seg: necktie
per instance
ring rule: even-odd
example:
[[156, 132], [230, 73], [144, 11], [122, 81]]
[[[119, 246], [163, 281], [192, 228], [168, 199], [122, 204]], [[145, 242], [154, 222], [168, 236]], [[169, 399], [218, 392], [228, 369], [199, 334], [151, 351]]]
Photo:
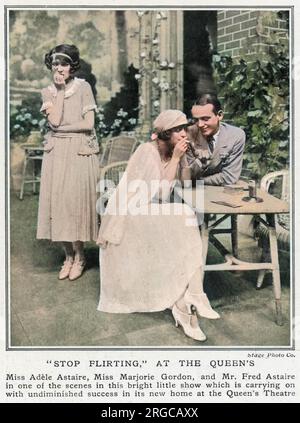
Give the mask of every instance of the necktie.
[[208, 144], [211, 154], [213, 154], [215, 145], [214, 146], [214, 142], [215, 142], [213, 137], [211, 137], [207, 140]]

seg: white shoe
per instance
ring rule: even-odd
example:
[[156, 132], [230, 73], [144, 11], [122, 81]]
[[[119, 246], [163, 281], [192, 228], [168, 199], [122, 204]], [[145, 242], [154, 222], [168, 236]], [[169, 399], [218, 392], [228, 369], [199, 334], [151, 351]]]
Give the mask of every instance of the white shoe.
[[215, 311], [212, 308], [206, 294], [205, 293], [201, 294], [191, 294], [187, 289], [184, 295], [184, 300], [186, 304], [188, 312], [189, 313], [191, 313], [191, 309], [193, 305], [194, 306], [199, 316], [204, 317], [210, 319], [219, 319], [220, 315]]
[[73, 281], [79, 278], [82, 274], [86, 263], [84, 259], [82, 260], [75, 260], [73, 263], [71, 270], [69, 274], [69, 280]]
[[193, 314], [188, 314], [183, 312], [174, 304], [173, 308], [172, 309], [172, 313], [175, 320], [175, 323], [176, 327], [181, 326], [185, 334], [189, 337], [196, 340], [200, 341], [204, 341], [207, 339], [205, 334], [204, 334], [200, 328], [198, 323], [197, 316]]
[[58, 279], [61, 280], [68, 278], [69, 275], [73, 264], [73, 260], [69, 259], [66, 259], [63, 264], [59, 273]]

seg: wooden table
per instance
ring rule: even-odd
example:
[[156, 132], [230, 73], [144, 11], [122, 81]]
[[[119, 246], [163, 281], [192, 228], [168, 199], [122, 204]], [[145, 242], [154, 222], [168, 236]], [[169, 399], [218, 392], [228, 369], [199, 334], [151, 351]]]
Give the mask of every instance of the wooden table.
[[[275, 214], [285, 213], [289, 213], [289, 204], [259, 189], [257, 191], [257, 197], [263, 198], [261, 203], [243, 201], [242, 198], [248, 196], [248, 191], [238, 194], [228, 194], [224, 192], [224, 187], [218, 186], [204, 186], [204, 206], [203, 210], [204, 216], [201, 226], [201, 232], [203, 247], [203, 255], [204, 271], [228, 271], [269, 270], [272, 274], [276, 313], [276, 323], [282, 326], [281, 293], [281, 287], [275, 221]], [[270, 262], [259, 263], [253, 262], [246, 262], [238, 259], [238, 242], [237, 219], [237, 215], [256, 215], [260, 223], [266, 226], [269, 234], [270, 250]], [[225, 263], [208, 265], [206, 264], [208, 245], [209, 240], [219, 250], [225, 259]], [[225, 247], [214, 235], [223, 233], [231, 233], [232, 252], [229, 252]], [[235, 208], [214, 203], [212, 201], [232, 201], [243, 206]], [[222, 229], [217, 227], [228, 217], [231, 221], [231, 225], [230, 229]], [[210, 224], [209, 216], [212, 214], [221, 215], [217, 220]], [[195, 203], [191, 206], [195, 207]], [[195, 196], [195, 189], [193, 193]]]

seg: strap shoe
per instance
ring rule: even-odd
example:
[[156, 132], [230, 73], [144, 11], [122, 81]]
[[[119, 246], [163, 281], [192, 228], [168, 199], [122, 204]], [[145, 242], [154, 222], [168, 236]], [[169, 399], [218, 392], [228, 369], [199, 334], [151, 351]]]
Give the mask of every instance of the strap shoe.
[[58, 279], [61, 280], [68, 278], [69, 275], [73, 264], [73, 259], [66, 259], [63, 264], [59, 273]]
[[82, 275], [86, 263], [84, 259], [82, 260], [75, 260], [72, 266], [71, 270], [69, 274], [69, 280], [73, 281], [77, 279]]
[[198, 317], [194, 314], [188, 314], [183, 312], [174, 304], [173, 308], [172, 309], [172, 314], [175, 320], [175, 323], [176, 327], [181, 326], [186, 336], [199, 341], [204, 341], [206, 340], [206, 336], [202, 331], [199, 326], [197, 318]]
[[187, 307], [188, 313], [192, 313], [192, 306], [194, 306], [199, 316], [204, 317], [210, 319], [219, 319], [220, 315], [215, 311], [212, 308], [206, 294], [205, 293], [201, 294], [192, 294], [187, 289], [184, 296], [184, 300], [185, 302]]

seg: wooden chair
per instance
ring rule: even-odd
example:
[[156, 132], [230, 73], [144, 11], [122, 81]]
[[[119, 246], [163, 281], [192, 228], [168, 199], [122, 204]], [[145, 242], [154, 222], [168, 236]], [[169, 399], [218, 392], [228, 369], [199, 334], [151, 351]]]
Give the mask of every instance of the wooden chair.
[[[289, 203], [290, 197], [290, 191], [289, 170], [282, 170], [280, 171], [272, 172], [267, 174], [262, 178], [260, 188], [283, 200]], [[276, 233], [279, 250], [289, 252], [290, 237], [289, 224], [289, 217], [288, 213], [283, 215], [279, 215], [275, 217]], [[264, 247], [266, 242], [268, 242], [268, 232], [266, 228], [259, 224], [255, 232], [257, 237], [262, 241], [263, 252], [262, 253], [265, 260], [266, 254]], [[262, 285], [266, 271], [264, 270], [260, 270], [258, 275], [257, 284], [258, 290]]]
[[124, 161], [128, 161], [130, 157], [133, 153], [139, 144], [139, 143], [135, 137], [130, 135], [124, 134], [119, 135], [119, 136], [108, 139], [105, 144], [103, 153], [100, 159], [100, 167], [102, 167], [114, 163]]
[[[41, 162], [43, 158], [43, 146], [31, 145], [26, 143], [21, 146], [24, 150], [25, 154], [23, 166], [22, 178], [19, 199], [23, 200], [24, 193], [24, 189], [26, 184], [32, 184], [33, 193], [37, 193], [37, 184], [40, 183], [40, 176], [36, 166], [37, 162]], [[32, 167], [31, 175], [28, 175], [28, 168], [31, 163]]]
[[115, 188], [118, 184], [127, 166], [128, 161], [121, 161], [112, 163], [102, 168], [100, 172], [100, 180], [98, 185], [100, 193], [99, 200], [98, 198], [97, 205], [98, 213], [102, 213], [105, 208], [107, 203]]

